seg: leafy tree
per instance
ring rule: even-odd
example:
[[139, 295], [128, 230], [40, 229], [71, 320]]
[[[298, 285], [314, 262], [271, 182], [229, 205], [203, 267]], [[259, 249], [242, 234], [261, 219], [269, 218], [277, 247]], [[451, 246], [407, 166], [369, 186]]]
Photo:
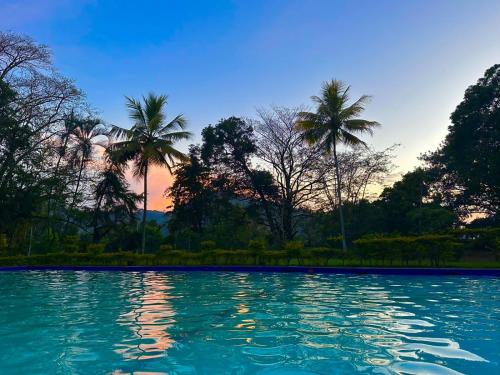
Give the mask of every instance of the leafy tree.
[[437, 177], [437, 186], [441, 191], [448, 204], [464, 216], [476, 212], [492, 215], [499, 212], [500, 208], [500, 64], [496, 64], [488, 69], [475, 85], [470, 86], [466, 91], [463, 100], [451, 115], [451, 124], [448, 129], [448, 133], [443, 143], [438, 150], [423, 157]]
[[349, 95], [350, 87], [337, 80], [323, 83], [322, 91], [320, 96], [313, 96], [312, 99], [316, 104], [316, 112], [302, 112], [299, 114], [300, 118], [297, 124], [297, 128], [304, 132], [305, 137], [310, 144], [319, 144], [327, 154], [333, 154], [336, 179], [338, 205], [341, 227], [343, 250], [347, 249], [345, 228], [342, 207], [341, 184], [337, 154], [337, 149], [339, 142], [349, 146], [362, 145], [366, 144], [354, 134], [359, 133], [372, 133], [374, 127], [379, 126], [377, 122], [357, 118], [364, 110], [367, 101], [369, 97], [364, 95], [353, 103], [349, 104]]
[[187, 160], [187, 156], [174, 147], [176, 142], [190, 138], [191, 133], [184, 130], [186, 126], [186, 120], [182, 115], [178, 115], [166, 123], [164, 109], [167, 103], [167, 97], [163, 95], [157, 96], [151, 93], [147, 97], [143, 97], [143, 102], [130, 98], [126, 98], [130, 118], [135, 122], [131, 129], [125, 129], [117, 126], [113, 127], [112, 133], [121, 140], [111, 145], [111, 151], [115, 153], [117, 158], [123, 162], [133, 161], [133, 172], [135, 177], [143, 178], [144, 184], [142, 228], [141, 253], [144, 253], [146, 242], [147, 197], [147, 188], [148, 170], [150, 166], [166, 167], [171, 172], [176, 162]]
[[221, 120], [216, 126], [208, 126], [202, 130], [203, 142], [201, 149], [201, 157], [205, 163], [209, 164], [219, 177], [216, 182], [217, 186], [224, 186], [224, 189], [232, 191], [242, 199], [252, 202], [258, 202], [265, 216], [264, 222], [275, 240], [280, 238], [279, 231], [273, 207], [278, 192], [272, 176], [269, 172], [253, 168], [251, 159], [256, 156], [257, 148], [254, 130], [251, 124], [235, 117]]
[[224, 180], [226, 175], [220, 175], [216, 173], [217, 168], [213, 169], [201, 159], [200, 148], [196, 146], [191, 146], [189, 156], [191, 162], [185, 163], [176, 169], [174, 183], [167, 193], [173, 200], [173, 209], [168, 225], [173, 242], [178, 247], [185, 248], [190, 250], [198, 249], [202, 241], [214, 241], [222, 248], [243, 248], [255, 232], [256, 227], [250, 217], [249, 206], [235, 191], [231, 190], [232, 184]]
[[384, 211], [387, 232], [419, 233], [439, 230], [451, 227], [455, 219], [455, 215], [441, 206], [441, 196], [433, 191], [433, 175], [423, 168], [418, 168], [413, 171], [407, 173], [391, 187], [384, 189], [380, 196], [380, 202]]

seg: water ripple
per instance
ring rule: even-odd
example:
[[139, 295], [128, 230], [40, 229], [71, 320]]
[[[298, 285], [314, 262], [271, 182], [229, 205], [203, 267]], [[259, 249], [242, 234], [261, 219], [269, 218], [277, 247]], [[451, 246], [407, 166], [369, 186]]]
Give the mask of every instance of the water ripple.
[[500, 279], [451, 276], [447, 277], [361, 276], [292, 274], [184, 273], [52, 272], [0, 273], [0, 357], [2, 373], [101, 374], [217, 374], [221, 373], [242, 374], [348, 374], [358, 372], [372, 374], [478, 374], [500, 373], [500, 332]]

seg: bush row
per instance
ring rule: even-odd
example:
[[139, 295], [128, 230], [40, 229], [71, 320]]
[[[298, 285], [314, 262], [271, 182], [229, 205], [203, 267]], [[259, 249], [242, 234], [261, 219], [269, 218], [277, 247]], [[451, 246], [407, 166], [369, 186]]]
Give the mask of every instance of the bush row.
[[451, 260], [458, 260], [462, 257], [464, 248], [462, 244], [452, 235], [427, 235], [425, 236], [405, 237], [401, 236], [397, 237], [385, 237], [361, 239], [354, 241], [356, 256], [362, 261], [365, 259], [374, 259], [391, 264], [398, 260], [407, 265], [411, 260], [420, 263], [424, 260], [428, 260], [432, 265], [437, 266]]

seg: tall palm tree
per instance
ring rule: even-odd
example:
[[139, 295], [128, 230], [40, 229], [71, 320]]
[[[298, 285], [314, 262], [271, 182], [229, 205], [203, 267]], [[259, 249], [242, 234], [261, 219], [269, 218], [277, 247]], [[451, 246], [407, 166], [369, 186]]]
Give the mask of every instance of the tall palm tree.
[[123, 162], [133, 161], [133, 172], [135, 177], [144, 179], [144, 203], [142, 221], [142, 232], [141, 251], [143, 254], [145, 249], [147, 210], [147, 188], [148, 170], [151, 165], [165, 167], [172, 173], [172, 167], [179, 161], [188, 161], [188, 156], [174, 148], [175, 142], [191, 138], [191, 133], [184, 130], [186, 126], [186, 119], [181, 115], [177, 115], [171, 122], [166, 122], [165, 118], [164, 109], [167, 103], [167, 97], [163, 95], [157, 96], [151, 93], [147, 97], [143, 97], [141, 101], [126, 97], [126, 104], [129, 110], [129, 117], [135, 122], [131, 129], [125, 129], [117, 126], [113, 126], [112, 133], [120, 140], [111, 146], [111, 151]]
[[73, 144], [71, 150], [71, 161], [78, 169], [78, 175], [75, 189], [73, 193], [73, 198], [71, 206], [72, 208], [76, 202], [83, 172], [87, 164], [91, 161], [94, 154], [94, 144], [105, 148], [105, 143], [104, 143], [98, 139], [108, 136], [109, 132], [107, 128], [102, 124], [101, 120], [92, 118], [88, 118], [84, 119], [73, 119], [76, 121], [76, 125], [69, 136], [72, 138]]
[[[58, 140], [59, 144], [56, 149], [57, 151], [58, 157], [54, 171], [53, 179], [57, 183], [59, 175], [60, 164], [67, 153], [68, 145], [78, 124], [77, 118], [72, 111], [69, 116], [64, 119], [63, 125], [59, 134], [58, 135]], [[47, 228], [49, 236], [52, 231], [52, 217], [51, 219], [52, 200], [55, 186], [52, 184], [49, 191], [47, 205], [47, 212], [48, 224]], [[55, 191], [60, 191], [60, 187]]]
[[312, 100], [316, 103], [316, 112], [300, 112], [297, 128], [303, 132], [306, 140], [312, 144], [319, 144], [327, 154], [333, 154], [335, 171], [337, 197], [341, 229], [343, 251], [347, 249], [344, 219], [342, 207], [341, 184], [337, 154], [337, 147], [340, 143], [350, 146], [367, 145], [354, 134], [359, 133], [373, 133], [373, 128], [380, 125], [378, 122], [359, 119], [358, 116], [364, 111], [366, 103], [371, 97], [364, 95], [349, 105], [349, 95], [350, 87], [338, 79], [324, 82], [320, 96], [312, 96]]

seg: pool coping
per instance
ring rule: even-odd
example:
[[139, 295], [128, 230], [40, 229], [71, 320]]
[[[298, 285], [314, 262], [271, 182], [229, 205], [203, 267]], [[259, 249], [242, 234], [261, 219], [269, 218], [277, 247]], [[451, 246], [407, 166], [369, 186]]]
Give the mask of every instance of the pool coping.
[[0, 272], [7, 271], [109, 271], [132, 272], [165, 271], [196, 272], [260, 272], [283, 273], [311, 273], [334, 274], [367, 274], [390, 275], [453, 275], [476, 276], [493, 276], [500, 277], [500, 268], [400, 268], [378, 267], [319, 267], [297, 266], [0, 266]]

